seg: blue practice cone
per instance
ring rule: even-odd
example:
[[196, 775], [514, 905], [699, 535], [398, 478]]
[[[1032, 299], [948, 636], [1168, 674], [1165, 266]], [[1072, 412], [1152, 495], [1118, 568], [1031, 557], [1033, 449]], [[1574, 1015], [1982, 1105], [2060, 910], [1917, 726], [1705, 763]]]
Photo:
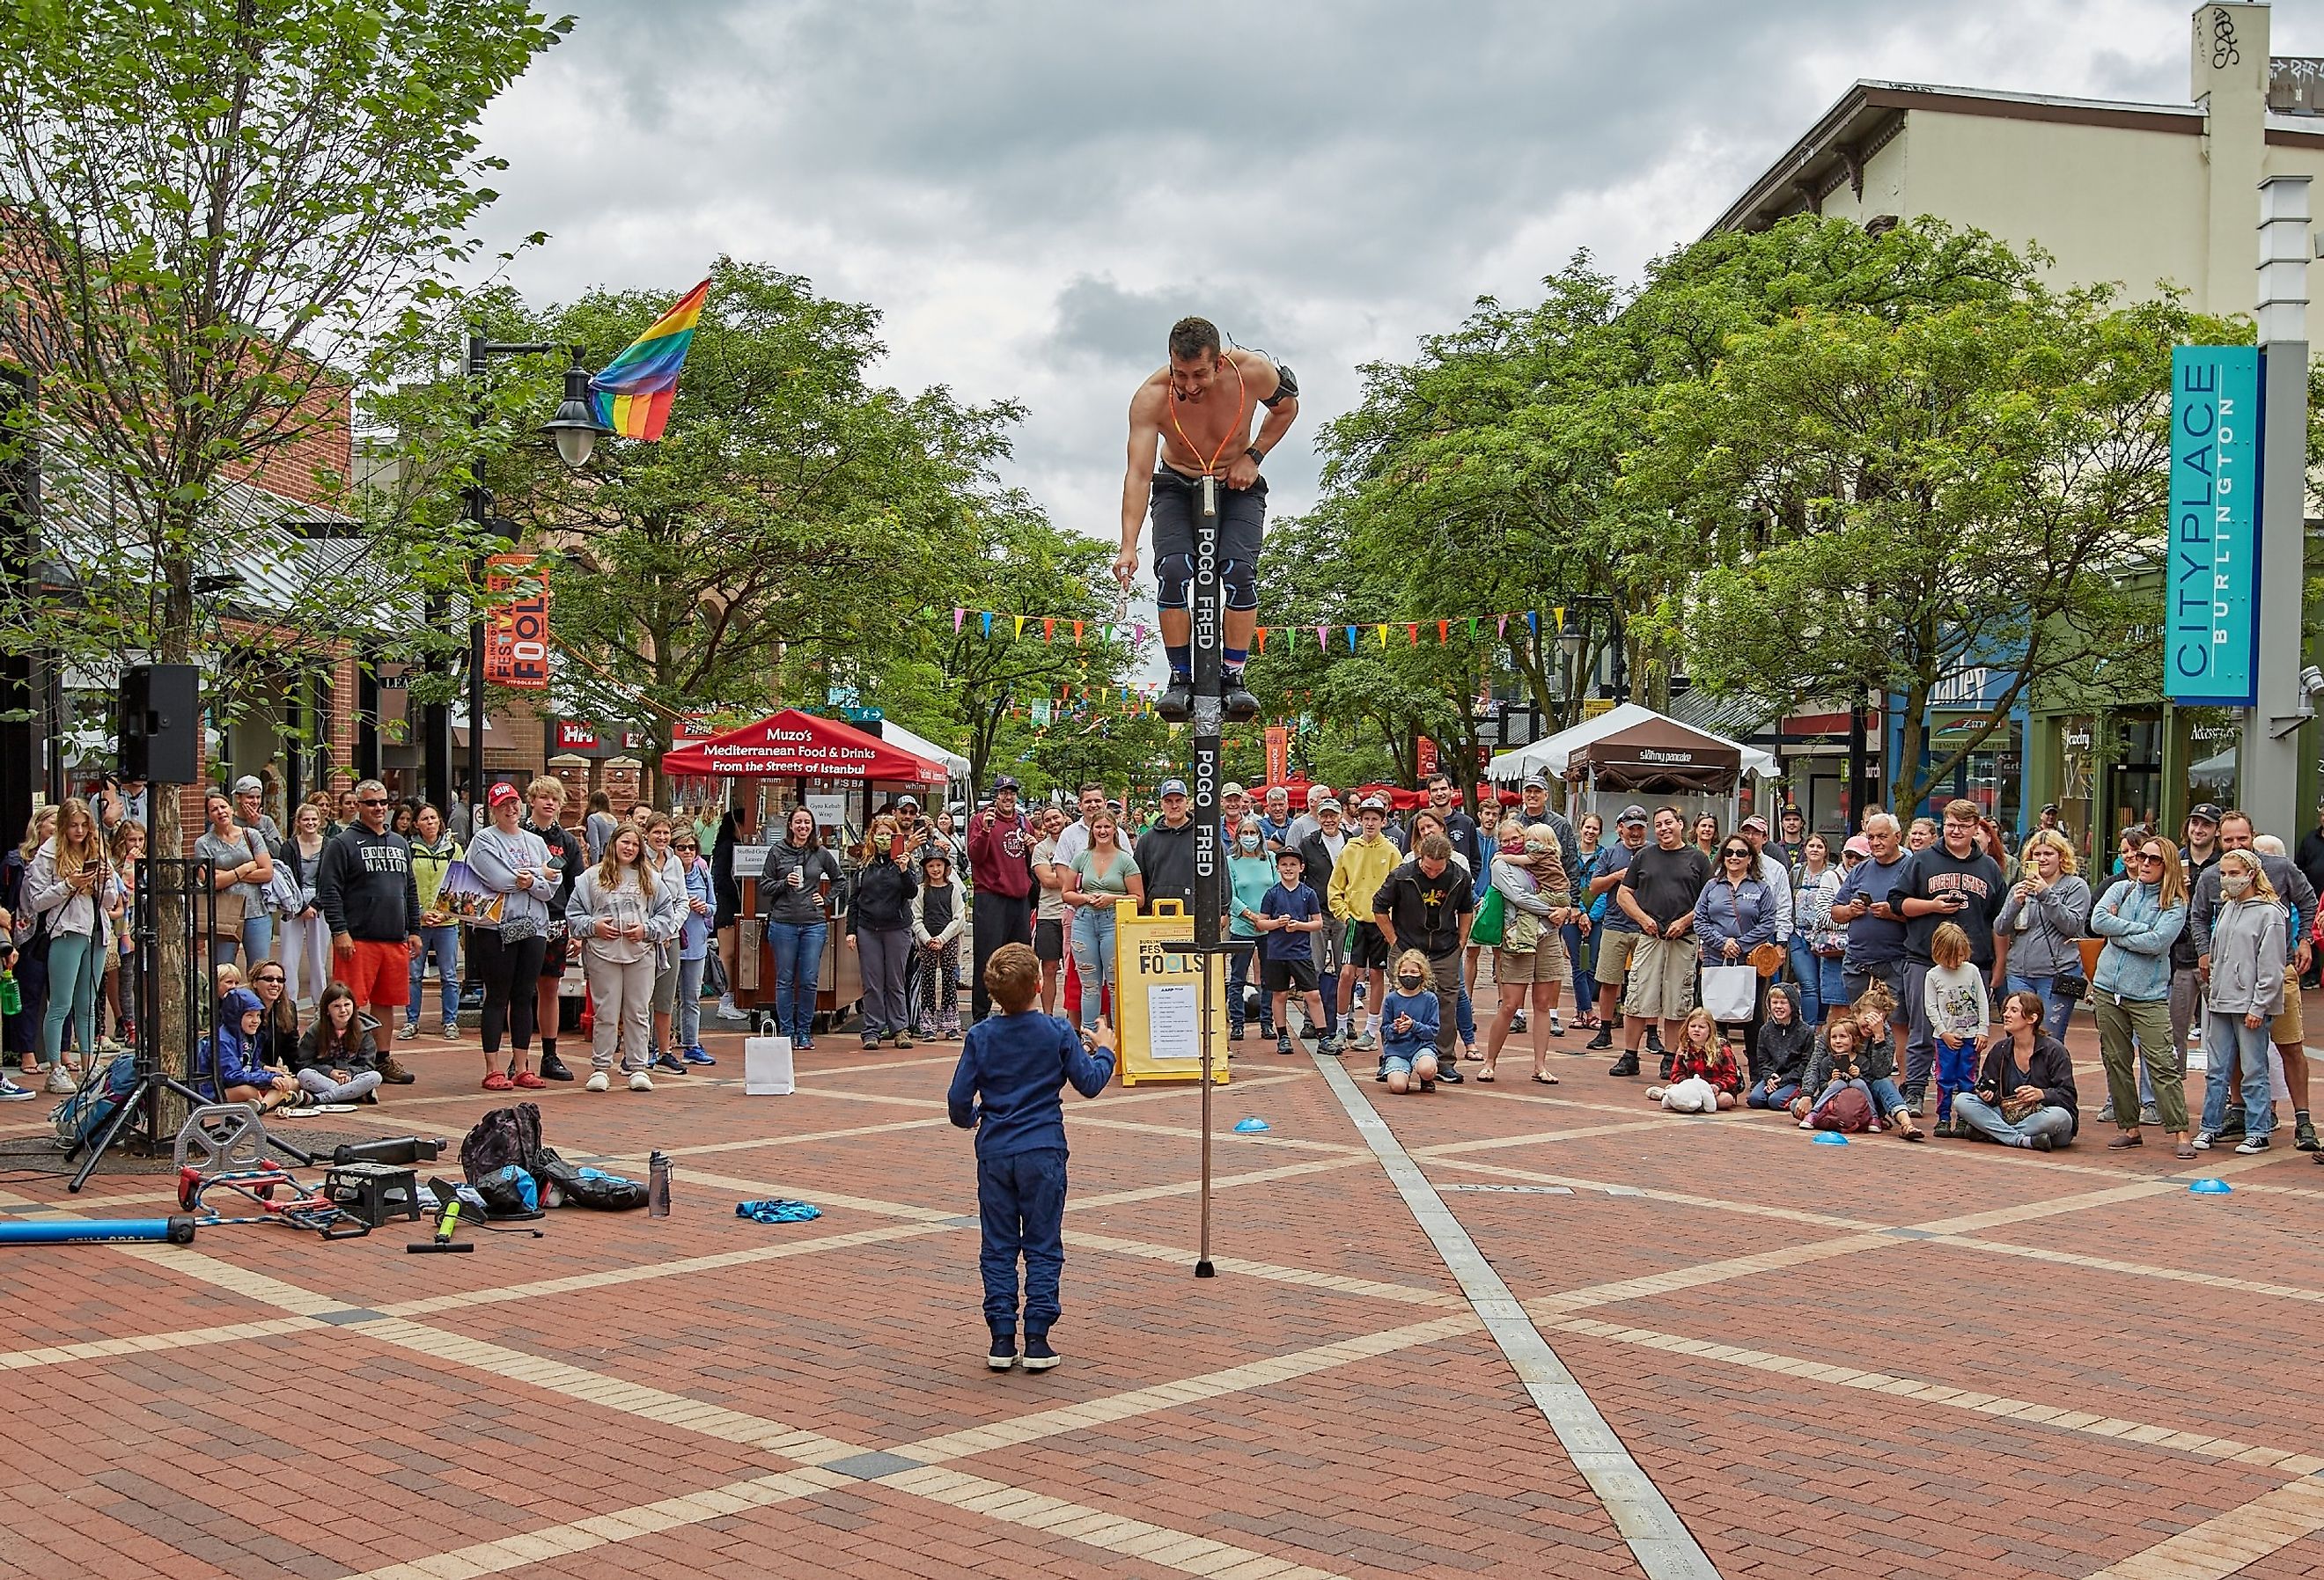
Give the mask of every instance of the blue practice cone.
[[2206, 1178], [2194, 1180], [2189, 1187], [2190, 1193], [2212, 1196], [2231, 1194], [2232, 1187], [2226, 1180], [2215, 1178]]
[[1232, 1127], [1235, 1133], [1257, 1133], [1268, 1132], [1272, 1127], [1264, 1120], [1252, 1115], [1239, 1122]]
[[1812, 1138], [1812, 1144], [1846, 1146], [1849, 1142], [1846, 1136], [1837, 1132], [1818, 1132]]

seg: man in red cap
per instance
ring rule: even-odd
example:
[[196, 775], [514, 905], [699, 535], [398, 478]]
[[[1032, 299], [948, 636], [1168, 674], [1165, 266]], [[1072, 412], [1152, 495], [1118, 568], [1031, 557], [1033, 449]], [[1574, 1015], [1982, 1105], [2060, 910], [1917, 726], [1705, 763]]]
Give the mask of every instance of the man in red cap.
[[994, 781], [991, 804], [971, 822], [969, 851], [974, 893], [972, 907], [973, 935], [972, 1020], [981, 1023], [991, 1009], [984, 977], [985, 966], [994, 952], [1008, 943], [1031, 944], [1033, 834], [1018, 808], [1019, 781], [1005, 773]]

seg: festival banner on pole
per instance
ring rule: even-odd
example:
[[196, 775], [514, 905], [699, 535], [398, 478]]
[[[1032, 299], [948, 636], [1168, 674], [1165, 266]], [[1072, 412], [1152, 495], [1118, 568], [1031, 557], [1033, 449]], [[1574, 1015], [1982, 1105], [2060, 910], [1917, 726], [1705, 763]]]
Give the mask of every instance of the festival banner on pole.
[[493, 599], [485, 614], [484, 679], [493, 684], [521, 689], [545, 689], [549, 687], [549, 598], [546, 570], [535, 554], [500, 554], [486, 560], [486, 591]]
[[1265, 755], [1267, 783], [1282, 784], [1288, 779], [1288, 731], [1281, 725], [1269, 725], [1265, 732]]

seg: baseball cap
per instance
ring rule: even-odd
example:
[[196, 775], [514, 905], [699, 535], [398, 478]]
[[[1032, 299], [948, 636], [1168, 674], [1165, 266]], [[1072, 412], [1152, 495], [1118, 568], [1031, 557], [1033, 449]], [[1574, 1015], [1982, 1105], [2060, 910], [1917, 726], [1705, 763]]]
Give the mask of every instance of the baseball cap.
[[1241, 795], [1246, 794], [1245, 788], [1236, 781], [1228, 781], [1222, 789], [1222, 797], [1231, 795]]
[[1296, 846], [1286, 845], [1276, 853], [1275, 860], [1278, 863], [1286, 859], [1296, 859], [1304, 864], [1304, 855]]
[[234, 781], [233, 790], [235, 795], [263, 792], [263, 781], [255, 775], [244, 775]]
[[2195, 805], [2188, 814], [2189, 820], [2203, 820], [2217, 824], [2220, 821], [2223, 815], [2222, 810], [2216, 803], [2206, 801]]
[[1625, 807], [1618, 815], [1617, 820], [1618, 826], [1644, 825], [1648, 821], [1646, 811], [1641, 805], [1634, 803]]
[[916, 810], [920, 807], [917, 798], [908, 794], [899, 798], [897, 803], [898, 808], [908, 807]]
[[1318, 816], [1326, 810], [1342, 814], [1345, 809], [1336, 797], [1327, 796], [1316, 804], [1314, 810]]
[[1873, 853], [1868, 837], [1859, 833], [1847, 840], [1843, 848], [1845, 854], [1870, 858]]
[[1186, 785], [1183, 780], [1174, 778], [1162, 781], [1157, 793], [1160, 797], [1167, 798], [1175, 795], [1183, 797], [1188, 793]]
[[1545, 790], [1548, 787], [1547, 777], [1542, 774], [1535, 773], [1527, 775], [1523, 781], [1521, 788], [1526, 790], [1541, 789]]
[[1004, 774], [994, 780], [991, 789], [994, 793], [1005, 790], [1012, 791], [1019, 790], [1021, 787], [1018, 780], [1011, 776]]
[[1742, 830], [1754, 831], [1765, 835], [1770, 832], [1769, 826], [1765, 818], [1755, 814], [1745, 818], [1739, 826]]
[[1389, 804], [1386, 799], [1377, 796], [1364, 798], [1359, 804], [1359, 811], [1379, 811], [1385, 815], [1390, 810]]
[[493, 807], [519, 801], [521, 798], [515, 786], [505, 781], [500, 781], [493, 785], [487, 795], [488, 805]]

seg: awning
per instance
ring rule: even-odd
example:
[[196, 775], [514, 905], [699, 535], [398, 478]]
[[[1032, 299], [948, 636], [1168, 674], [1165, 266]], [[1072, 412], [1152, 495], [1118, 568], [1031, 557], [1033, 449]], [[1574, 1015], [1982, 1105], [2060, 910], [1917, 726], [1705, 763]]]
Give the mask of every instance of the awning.
[[787, 709], [763, 720], [666, 753], [659, 764], [666, 776], [802, 777], [826, 781], [942, 786], [947, 780], [946, 768], [835, 721]]
[[1712, 788], [1728, 790], [1741, 771], [1770, 777], [1777, 772], [1772, 754], [1677, 722], [1640, 705], [1626, 703], [1598, 717], [1491, 760], [1487, 773], [1494, 781], [1509, 782], [1536, 772], [1555, 778], [1594, 769], [1602, 789], [1663, 787], [1674, 790]]
[[970, 761], [958, 753], [950, 752], [899, 725], [892, 720], [886, 720], [881, 723], [880, 739], [895, 747], [945, 767], [953, 775], [964, 778], [971, 772]]

